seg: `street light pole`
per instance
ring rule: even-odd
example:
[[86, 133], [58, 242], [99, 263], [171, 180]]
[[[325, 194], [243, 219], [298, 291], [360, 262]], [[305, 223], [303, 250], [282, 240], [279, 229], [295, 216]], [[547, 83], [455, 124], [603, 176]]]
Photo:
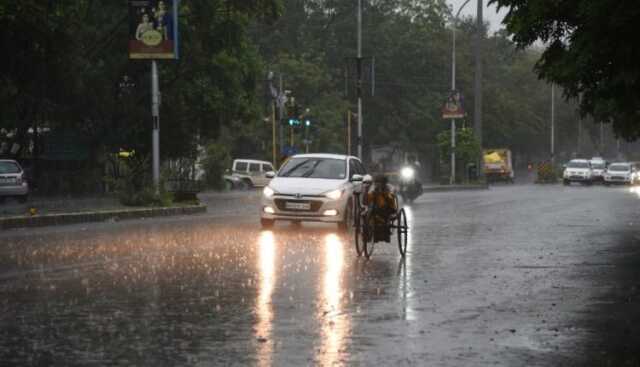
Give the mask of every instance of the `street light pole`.
[[363, 148], [362, 127], [363, 123], [362, 102], [362, 0], [358, 0], [357, 23], [357, 70], [358, 74], [357, 89], [358, 125], [357, 134], [358, 132], [357, 143], [358, 158], [363, 159]]
[[551, 147], [550, 151], [551, 155], [551, 161], [552, 167], [555, 163], [555, 86], [553, 83], [551, 86], [551, 130], [550, 134], [551, 140]]
[[159, 192], [160, 176], [159, 138], [159, 115], [160, 101], [159, 82], [157, 64], [156, 60], [152, 60], [151, 67], [151, 71], [152, 115], [152, 167], [153, 183], [157, 194]]
[[[451, 68], [452, 72], [451, 79], [451, 90], [453, 94], [456, 88], [456, 30], [458, 18], [460, 13], [463, 9], [471, 0], [466, 0], [463, 4], [458, 10], [453, 20], [452, 33], [452, 64]], [[456, 166], [456, 156], [455, 152], [456, 144], [456, 123], [454, 117], [451, 120], [451, 169], [450, 184], [455, 184]]]
[[[476, 39], [474, 50], [475, 62], [474, 91], [474, 131], [480, 147], [482, 147], [482, 77], [482, 56], [483, 26], [484, 28], [483, 19], [483, 0], [477, 0]], [[479, 170], [480, 174], [482, 174], [482, 170]]]

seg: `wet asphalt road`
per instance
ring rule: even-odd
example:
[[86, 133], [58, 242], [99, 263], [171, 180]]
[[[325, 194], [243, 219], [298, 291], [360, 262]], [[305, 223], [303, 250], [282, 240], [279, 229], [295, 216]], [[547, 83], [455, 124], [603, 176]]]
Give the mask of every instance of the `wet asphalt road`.
[[357, 259], [352, 240], [331, 226], [278, 224], [273, 231], [261, 231], [257, 223], [257, 193], [211, 198], [207, 215], [0, 232], [0, 359], [2, 365], [84, 365], [224, 366], [229, 365], [286, 366], [324, 365], [397, 366], [640, 366], [640, 205], [640, 189], [519, 185], [494, 187], [488, 191], [429, 193], [408, 207], [410, 240], [407, 260], [401, 261], [396, 245], [378, 245], [371, 260]]

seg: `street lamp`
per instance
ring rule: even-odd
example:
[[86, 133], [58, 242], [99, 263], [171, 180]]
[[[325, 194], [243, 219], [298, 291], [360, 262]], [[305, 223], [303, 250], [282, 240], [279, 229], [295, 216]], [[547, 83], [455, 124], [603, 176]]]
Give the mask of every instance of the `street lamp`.
[[[466, 0], [461, 6], [458, 10], [453, 20], [452, 31], [452, 51], [451, 82], [451, 86], [452, 96], [456, 89], [456, 29], [459, 15], [463, 9], [471, 0]], [[450, 184], [455, 184], [455, 158], [456, 136], [456, 131], [455, 118], [451, 118], [451, 169]]]

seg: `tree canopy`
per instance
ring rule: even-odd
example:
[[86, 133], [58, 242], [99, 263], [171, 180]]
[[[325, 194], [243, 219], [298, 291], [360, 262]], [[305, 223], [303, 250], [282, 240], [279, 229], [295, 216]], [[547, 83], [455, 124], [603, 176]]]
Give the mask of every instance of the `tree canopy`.
[[634, 0], [618, 1], [608, 0], [588, 1], [502, 0], [491, 0], [490, 2], [508, 10], [504, 23], [517, 46], [523, 48], [542, 42], [545, 49], [536, 63], [535, 70], [540, 77], [562, 87], [567, 97], [581, 100], [580, 107], [582, 113], [592, 115], [596, 121], [612, 122], [616, 132], [629, 140], [640, 138], [640, 68], [637, 61], [640, 56], [640, 45], [637, 41], [637, 20], [640, 16], [640, 8]]

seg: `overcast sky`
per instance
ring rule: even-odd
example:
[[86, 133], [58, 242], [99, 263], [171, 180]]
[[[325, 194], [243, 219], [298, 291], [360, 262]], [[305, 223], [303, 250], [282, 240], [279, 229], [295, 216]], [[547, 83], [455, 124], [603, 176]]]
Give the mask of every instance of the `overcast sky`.
[[[490, 31], [494, 32], [501, 28], [502, 28], [501, 22], [506, 13], [506, 9], [502, 9], [500, 13], [498, 13], [495, 5], [487, 6], [488, 0], [483, 0], [484, 8], [483, 15], [484, 21], [490, 23]], [[471, 16], [475, 18], [476, 14], [477, 4], [477, 0], [471, 0], [465, 7], [461, 14], [463, 17]], [[447, 0], [447, 3], [453, 7], [453, 13], [455, 14], [458, 10], [461, 5], [466, 1], [464, 0]]]

